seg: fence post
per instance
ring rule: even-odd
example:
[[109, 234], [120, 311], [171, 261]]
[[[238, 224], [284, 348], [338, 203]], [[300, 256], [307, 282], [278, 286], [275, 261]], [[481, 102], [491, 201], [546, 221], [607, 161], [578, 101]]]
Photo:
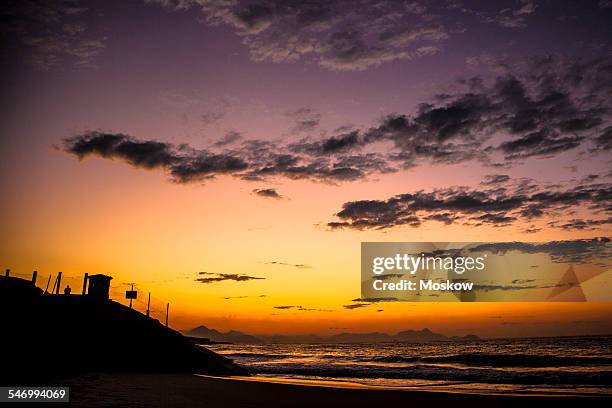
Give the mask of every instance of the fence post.
[[45, 288], [44, 294], [47, 294], [48, 292], [48, 288], [50, 283], [51, 277], [52, 279], [52, 274], [50, 274], [47, 284]]
[[149, 317], [150, 315], [150, 292], [148, 292], [148, 301], [147, 305], [146, 316]]
[[38, 271], [34, 270], [32, 276], [32, 284], [35, 285], [36, 285], [37, 276], [37, 272]]
[[10, 269], [7, 268], [5, 272], [5, 276], [8, 277], [10, 276]]
[[82, 290], [82, 294], [83, 296], [86, 295], [87, 285], [88, 278], [88, 274], [87, 271], [84, 275], [83, 285]]
[[61, 282], [62, 272], [58, 272], [57, 281], [56, 292], [54, 293], [59, 294]]

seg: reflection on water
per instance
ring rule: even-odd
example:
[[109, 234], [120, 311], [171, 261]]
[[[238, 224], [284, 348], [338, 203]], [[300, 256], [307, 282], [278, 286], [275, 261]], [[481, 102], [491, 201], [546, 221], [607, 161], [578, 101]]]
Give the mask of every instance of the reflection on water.
[[361, 344], [289, 344], [243, 345], [220, 344], [207, 347], [234, 360], [247, 368], [258, 377], [291, 379], [307, 382], [333, 381], [337, 385], [410, 388], [464, 392], [598, 394], [612, 395], [612, 336], [592, 336], [588, 337], [571, 337], [487, 340], [422, 344], [394, 343]]

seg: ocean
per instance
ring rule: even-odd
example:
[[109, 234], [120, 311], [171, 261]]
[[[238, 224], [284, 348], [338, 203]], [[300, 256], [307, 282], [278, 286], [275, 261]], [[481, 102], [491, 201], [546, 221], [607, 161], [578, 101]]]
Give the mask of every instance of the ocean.
[[276, 344], [254, 345], [221, 344], [206, 347], [224, 355], [250, 370], [255, 377], [280, 379], [308, 383], [315, 382], [338, 386], [360, 386], [471, 393], [548, 394], [599, 394], [612, 395], [612, 336], [590, 336], [586, 337], [561, 337], [483, 340], [464, 342], [448, 342], [421, 344], [407, 343], [345, 344]]

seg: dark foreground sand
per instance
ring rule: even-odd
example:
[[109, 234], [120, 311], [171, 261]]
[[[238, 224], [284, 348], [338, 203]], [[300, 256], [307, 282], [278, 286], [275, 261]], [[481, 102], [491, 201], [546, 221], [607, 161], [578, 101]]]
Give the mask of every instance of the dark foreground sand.
[[494, 396], [455, 394], [431, 392], [355, 388], [351, 389], [292, 384], [283, 384], [198, 376], [186, 374], [93, 374], [85, 376], [67, 379], [61, 382], [70, 386], [70, 406], [89, 407], [259, 407], [271, 408], [276, 407], [366, 407], [370, 408], [399, 407], [446, 407], [451, 408], [464, 407], [507, 407], [520, 408], [522, 403], [532, 406], [572, 406], [580, 408], [594, 406], [608, 406], [611, 398], [599, 398], [511, 396]]

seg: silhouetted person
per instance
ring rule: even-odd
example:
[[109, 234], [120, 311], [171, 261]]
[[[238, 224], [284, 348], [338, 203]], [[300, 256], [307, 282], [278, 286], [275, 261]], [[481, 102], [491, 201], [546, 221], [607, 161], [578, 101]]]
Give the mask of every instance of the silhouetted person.
[[69, 285], [64, 289], [64, 294], [66, 295], [70, 295], [71, 291], [71, 289]]

